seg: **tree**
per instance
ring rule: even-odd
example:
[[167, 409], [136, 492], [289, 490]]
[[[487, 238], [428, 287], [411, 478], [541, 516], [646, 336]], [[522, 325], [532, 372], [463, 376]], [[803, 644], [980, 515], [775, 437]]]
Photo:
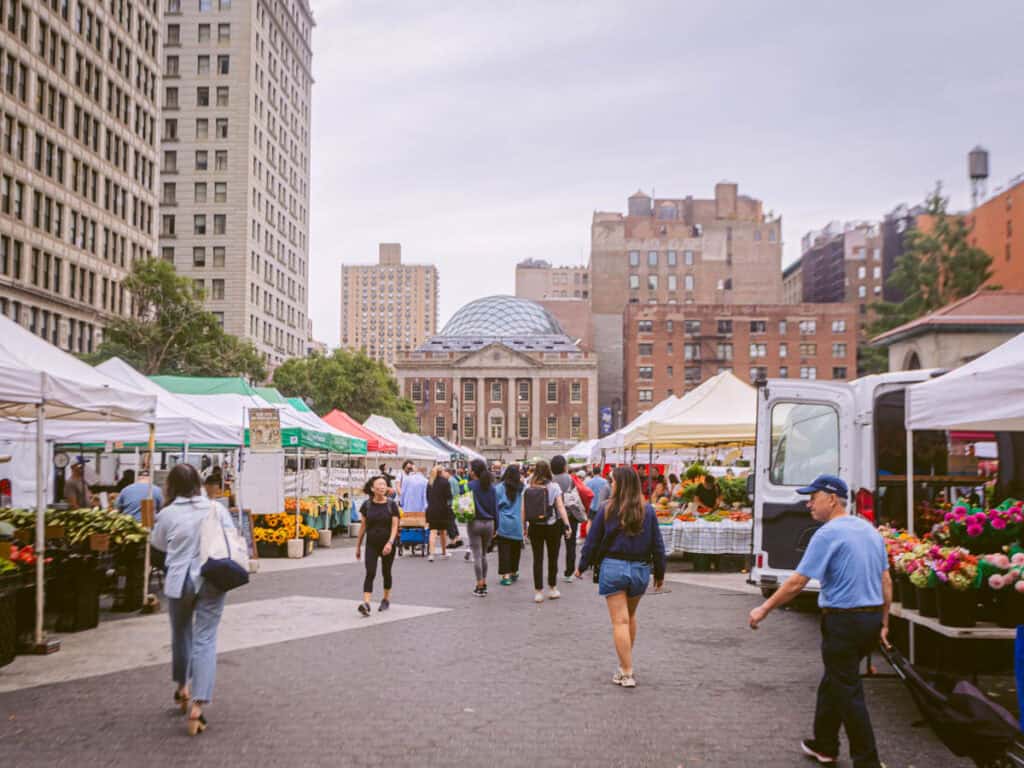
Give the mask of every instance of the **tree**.
[[[904, 297], [899, 302], [881, 301], [871, 305], [876, 318], [869, 328], [870, 336], [876, 336], [925, 315], [979, 290], [992, 275], [990, 254], [969, 244], [970, 229], [962, 216], [947, 213], [948, 199], [941, 194], [941, 184], [937, 184], [926, 204], [926, 226], [906, 231], [904, 238], [905, 249], [886, 282], [887, 287], [896, 289]], [[858, 373], [862, 375], [886, 371], [888, 367], [887, 352], [862, 343], [858, 350]]]
[[286, 396], [305, 398], [315, 412], [322, 414], [336, 408], [344, 411], [360, 422], [372, 414], [391, 417], [405, 431], [417, 432], [416, 410], [413, 403], [400, 395], [396, 381], [384, 364], [369, 357], [362, 351], [355, 352], [339, 349], [332, 354], [290, 359], [275, 370], [272, 383]]
[[133, 298], [131, 316], [116, 318], [106, 326], [103, 341], [96, 352], [82, 357], [92, 364], [117, 356], [146, 375], [165, 374], [200, 376], [245, 376], [262, 382], [267, 376], [263, 358], [250, 341], [239, 339], [225, 332], [214, 315], [203, 307], [201, 294], [197, 295], [190, 280], [177, 274], [171, 264], [161, 259], [137, 260], [123, 285]]

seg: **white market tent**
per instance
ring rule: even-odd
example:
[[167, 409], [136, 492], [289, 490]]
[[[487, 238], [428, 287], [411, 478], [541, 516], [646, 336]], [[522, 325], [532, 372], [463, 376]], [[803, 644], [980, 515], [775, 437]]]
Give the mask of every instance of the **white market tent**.
[[755, 441], [757, 404], [756, 389], [726, 370], [707, 380], [668, 408], [667, 412], [655, 416], [638, 425], [631, 425], [623, 430], [623, 443], [625, 447], [641, 445], [659, 448], [675, 448], [735, 444], [751, 444]]
[[905, 426], [909, 430], [947, 429], [969, 431], [1024, 431], [1024, 334], [1020, 334], [982, 356], [942, 376], [910, 386], [906, 391]]
[[592, 448], [590, 457], [592, 461], [599, 461], [603, 452], [607, 460], [617, 462], [623, 460], [624, 448], [624, 437], [629, 431], [637, 428], [653, 419], [661, 417], [671, 410], [681, 398], [671, 395], [651, 409], [641, 414], [619, 430], [598, 440]]
[[[1024, 431], [1024, 334], [1020, 334], [982, 356], [942, 376], [909, 386], [905, 391], [905, 411], [907, 478], [914, 478], [913, 433], [917, 430], [1005, 431]], [[914, 482], [906, 482], [907, 510], [914, 510]], [[914, 514], [908, 516], [908, 531], [914, 534]]]
[[43, 626], [46, 492], [45, 439], [47, 419], [94, 419], [98, 416], [108, 420], [154, 423], [157, 404], [156, 397], [123, 386], [90, 366], [67, 354], [8, 319], [0, 316], [0, 416], [8, 419], [36, 421], [36, 612], [35, 643], [43, 644]]
[[597, 439], [592, 439], [579, 442], [564, 454], [567, 460], [590, 461], [591, 452], [598, 441]]
[[423, 460], [440, 461], [449, 461], [449, 455], [427, 441], [414, 434], [403, 432], [391, 418], [373, 414], [363, 422], [365, 427], [394, 441], [398, 447], [397, 457]]

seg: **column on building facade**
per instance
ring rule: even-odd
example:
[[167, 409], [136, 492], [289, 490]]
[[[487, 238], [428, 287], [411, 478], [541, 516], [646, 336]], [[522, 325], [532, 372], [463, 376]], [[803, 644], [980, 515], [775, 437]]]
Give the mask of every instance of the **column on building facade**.
[[453, 376], [451, 380], [452, 391], [450, 399], [452, 427], [450, 434], [455, 443], [460, 443], [464, 442], [464, 435], [462, 434], [461, 409], [465, 408], [463, 387], [461, 378], [457, 376]]
[[487, 394], [485, 391], [485, 386], [486, 380], [482, 377], [476, 379], [477, 393], [476, 391], [477, 403], [477, 422], [476, 426], [477, 442], [477, 446], [487, 446], [489, 439], [489, 434], [486, 423], [486, 408]]
[[516, 413], [517, 393], [516, 389], [517, 381], [515, 377], [509, 377], [507, 380], [507, 411], [508, 413], [506, 427], [506, 445], [515, 446], [515, 434], [514, 427], [516, 420]]
[[531, 397], [532, 419], [533, 425], [531, 435], [531, 445], [538, 445], [542, 439], [541, 422], [541, 411], [540, 407], [541, 399], [541, 378], [534, 373], [531, 379]]
[[598, 413], [597, 386], [597, 375], [592, 372], [587, 375], [586, 380], [587, 390], [585, 394], [587, 401], [587, 422], [585, 431], [587, 439], [593, 439], [599, 437]]

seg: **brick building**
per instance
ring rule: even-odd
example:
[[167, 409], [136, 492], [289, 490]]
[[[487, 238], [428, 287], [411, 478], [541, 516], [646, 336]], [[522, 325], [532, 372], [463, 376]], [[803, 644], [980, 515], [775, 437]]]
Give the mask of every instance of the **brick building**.
[[537, 259], [526, 259], [516, 265], [515, 283], [516, 287], [515, 297], [535, 301], [554, 316], [568, 335], [579, 342], [582, 349], [592, 351], [592, 329], [590, 299], [590, 269], [586, 266], [552, 266], [548, 261]]
[[783, 295], [782, 300], [784, 304], [798, 304], [803, 302], [802, 259], [798, 259], [785, 267], [783, 271]]
[[670, 395], [680, 395], [725, 369], [753, 382], [759, 378], [796, 378], [846, 380], [856, 377], [856, 309], [850, 304], [739, 305], [673, 304], [628, 305], [623, 319], [625, 400], [624, 418], [629, 421]]
[[421, 433], [452, 439], [493, 458], [514, 459], [558, 454], [580, 441], [597, 435], [597, 362], [595, 356], [585, 352], [566, 335], [555, 318], [537, 303], [509, 296], [493, 296], [471, 302], [455, 313], [442, 331], [411, 352], [398, 353], [395, 368], [401, 394], [415, 402]]
[[781, 218], [763, 213], [762, 201], [740, 194], [735, 183], [718, 183], [713, 199], [655, 198], [639, 192], [629, 198], [627, 213], [594, 212], [591, 235], [591, 301], [593, 336], [600, 339], [600, 405], [612, 409], [614, 427], [620, 426], [625, 383], [623, 379], [623, 312], [630, 304], [778, 304], [782, 298], [782, 245]]
[[1003, 290], [1024, 291], [1024, 178], [1017, 177], [1006, 189], [990, 197], [975, 208], [968, 218], [968, 223], [972, 230], [969, 240], [971, 244], [985, 250], [992, 258], [992, 276], [988, 284], [1001, 286]]

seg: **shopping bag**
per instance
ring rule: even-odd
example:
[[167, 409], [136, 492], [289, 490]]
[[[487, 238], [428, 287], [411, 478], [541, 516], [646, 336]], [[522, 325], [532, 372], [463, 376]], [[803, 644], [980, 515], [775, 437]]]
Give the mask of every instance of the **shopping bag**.
[[248, 583], [249, 579], [249, 559], [248, 548], [236, 529], [225, 525], [221, 512], [223, 508], [218, 502], [209, 502], [210, 510], [201, 524], [200, 533], [200, 575], [222, 591], [228, 591]]

